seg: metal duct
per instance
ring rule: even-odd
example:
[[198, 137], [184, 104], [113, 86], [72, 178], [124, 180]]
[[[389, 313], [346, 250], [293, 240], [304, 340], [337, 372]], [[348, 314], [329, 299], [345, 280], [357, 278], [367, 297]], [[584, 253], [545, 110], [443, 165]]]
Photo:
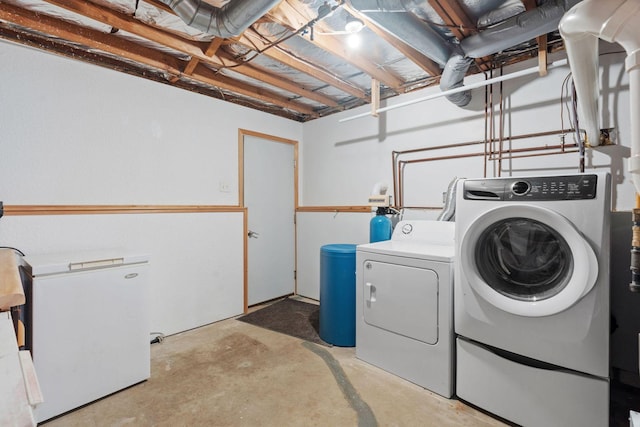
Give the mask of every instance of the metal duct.
[[[482, 32], [462, 40], [461, 47], [466, 58], [478, 58], [490, 55], [552, 31], [556, 30], [563, 14], [581, 0], [552, 0], [536, 8], [512, 17]], [[450, 70], [445, 77], [443, 72], [440, 86], [443, 91], [462, 86], [464, 77], [473, 61], [464, 61], [457, 55], [453, 55], [450, 59], [453, 63], [444, 68]], [[451, 102], [461, 107], [466, 106], [471, 99], [471, 92], [463, 92], [458, 96], [449, 98]]]
[[499, 23], [513, 16], [526, 12], [526, 9], [521, 0], [508, 0], [495, 9], [490, 11], [479, 18], [477, 22], [477, 28], [485, 28]]
[[421, 3], [413, 0], [379, 0], [375, 1], [365, 0], [348, 0], [352, 8], [363, 14], [370, 20], [393, 36], [405, 42], [441, 66], [445, 66], [453, 50], [453, 45], [444, 39], [430, 26], [419, 19], [409, 11]]
[[[473, 59], [460, 54], [454, 54], [449, 59], [442, 73], [440, 81], [440, 89], [444, 92], [463, 86], [463, 80], [466, 73], [469, 68], [473, 63]], [[470, 101], [472, 96], [470, 90], [468, 90], [445, 96], [449, 101], [460, 107], [466, 106]]]
[[170, 7], [187, 25], [217, 37], [226, 38], [237, 37], [252, 24], [278, 4], [282, 0], [234, 0], [221, 7], [216, 7], [202, 0], [159, 0]]
[[456, 202], [456, 198], [458, 182], [462, 180], [463, 178], [454, 177], [450, 183], [447, 190], [446, 194], [445, 205], [442, 211], [437, 218], [437, 221], [455, 221]]
[[557, 29], [561, 18], [570, 8], [577, 4], [581, 0], [551, 0], [536, 8], [510, 18], [488, 29], [461, 41], [461, 46], [466, 56], [473, 58], [480, 58], [495, 53], [553, 31]]

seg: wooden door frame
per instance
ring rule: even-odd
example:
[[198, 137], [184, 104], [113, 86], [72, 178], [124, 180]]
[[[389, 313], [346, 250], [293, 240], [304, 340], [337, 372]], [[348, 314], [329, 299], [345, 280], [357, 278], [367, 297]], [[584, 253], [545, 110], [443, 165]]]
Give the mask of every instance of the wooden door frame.
[[[295, 216], [298, 206], [298, 141], [275, 136], [245, 129], [238, 129], [238, 158], [239, 162], [238, 167], [238, 188], [239, 194], [238, 196], [239, 206], [244, 209], [244, 277], [243, 281], [244, 303], [244, 312], [248, 313], [248, 217], [249, 213], [244, 200], [244, 140], [245, 136], [251, 136], [279, 143], [289, 144], [293, 146], [294, 164], [294, 262], [294, 268], [297, 268], [297, 230]], [[294, 278], [294, 293], [297, 293], [297, 278]]]

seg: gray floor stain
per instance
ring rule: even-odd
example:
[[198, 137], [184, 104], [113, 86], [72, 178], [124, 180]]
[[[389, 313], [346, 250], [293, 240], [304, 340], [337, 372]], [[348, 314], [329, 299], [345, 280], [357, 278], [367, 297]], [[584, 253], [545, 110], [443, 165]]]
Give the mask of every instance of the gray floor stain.
[[347, 377], [343, 369], [337, 361], [328, 351], [313, 343], [304, 340], [302, 345], [323, 359], [332, 373], [337, 383], [350, 405], [357, 413], [359, 427], [376, 427], [378, 424], [374, 414], [368, 404], [362, 400], [358, 393]]

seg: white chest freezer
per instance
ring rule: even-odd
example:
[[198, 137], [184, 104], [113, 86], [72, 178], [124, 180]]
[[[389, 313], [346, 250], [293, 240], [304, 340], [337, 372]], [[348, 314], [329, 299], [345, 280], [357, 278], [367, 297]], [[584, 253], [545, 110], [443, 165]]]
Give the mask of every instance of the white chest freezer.
[[36, 408], [36, 421], [41, 422], [149, 378], [150, 374], [150, 330], [147, 276], [148, 257], [144, 255], [132, 255], [110, 251], [86, 253], [73, 253], [26, 256], [25, 261], [29, 264], [32, 278], [32, 353], [35, 369], [41, 386], [44, 402]]

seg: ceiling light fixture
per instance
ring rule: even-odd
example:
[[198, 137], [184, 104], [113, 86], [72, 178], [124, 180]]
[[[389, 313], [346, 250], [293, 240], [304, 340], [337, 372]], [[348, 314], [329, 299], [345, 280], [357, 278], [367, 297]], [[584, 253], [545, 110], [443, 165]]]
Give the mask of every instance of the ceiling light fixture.
[[358, 32], [361, 31], [364, 26], [364, 25], [363, 21], [350, 15], [348, 15], [346, 19], [345, 30], [348, 33], [353, 34]]

